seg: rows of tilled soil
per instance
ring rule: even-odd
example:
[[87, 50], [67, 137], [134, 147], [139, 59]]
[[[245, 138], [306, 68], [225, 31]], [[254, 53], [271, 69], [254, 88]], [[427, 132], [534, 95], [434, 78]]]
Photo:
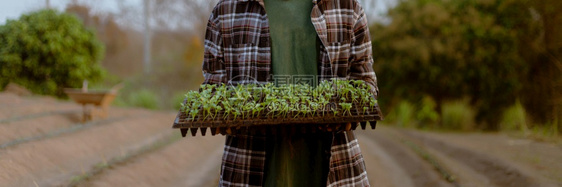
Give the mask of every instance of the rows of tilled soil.
[[411, 138], [421, 142], [430, 150], [434, 152], [440, 152], [442, 160], [448, 159], [474, 172], [462, 172], [467, 170], [461, 170], [453, 173], [459, 173], [459, 180], [465, 182], [474, 182], [471, 177], [478, 178], [483, 178], [486, 186], [511, 186], [515, 187], [532, 186], [562, 186], [562, 162], [559, 161], [562, 156], [562, 148], [559, 144], [536, 141], [509, 136], [505, 134], [496, 134], [468, 133], [459, 134], [447, 133], [433, 133], [429, 132], [421, 133], [413, 131], [405, 131], [404, 134]]
[[23, 120], [27, 118], [33, 118], [47, 115], [55, 113], [68, 113], [74, 111], [81, 112], [81, 106], [67, 101], [62, 101], [49, 97], [21, 97], [8, 93], [0, 93], [0, 123], [5, 123]]
[[90, 180], [83, 183], [79, 186], [128, 186], [132, 184], [137, 184], [141, 186], [217, 186], [221, 159], [223, 148], [220, 144], [224, 143], [224, 138], [219, 135], [214, 137], [197, 137], [191, 138], [187, 141], [178, 141], [160, 150], [132, 159], [128, 162], [112, 169], [99, 174]]
[[562, 156], [562, 150], [560, 145], [517, 138], [501, 134], [465, 133], [445, 133], [425, 132], [392, 128], [382, 126], [372, 133], [359, 131], [358, 135], [373, 185], [381, 182], [386, 186], [493, 186], [501, 187], [505, 186], [522, 187], [549, 186], [562, 186], [562, 165], [559, 161]]
[[[0, 153], [0, 186], [65, 186], [69, 185], [88, 186], [128, 186], [132, 185], [163, 186], [190, 184], [195, 181], [205, 184], [214, 184], [217, 178], [221, 152], [223, 141], [222, 137], [206, 137], [200, 140], [195, 138], [187, 142], [179, 141], [179, 132], [170, 128], [175, 117], [175, 112], [160, 112], [137, 109], [127, 109], [111, 108], [106, 119], [95, 119], [86, 123], [81, 122], [81, 106], [70, 102], [38, 97], [24, 98], [0, 92]], [[212, 178], [201, 180], [201, 171], [206, 171]], [[117, 181], [111, 178], [117, 176]], [[160, 141], [169, 139], [172, 141]]]
[[[85, 123], [81, 122], [81, 106], [68, 101], [61, 101], [44, 97], [20, 97], [0, 92], [0, 169], [0, 186], [217, 186], [224, 140], [223, 136], [203, 136], [180, 138], [178, 130], [170, 129], [176, 113], [135, 109], [110, 108], [107, 118], [90, 121]], [[437, 186], [562, 186], [562, 166], [558, 159], [562, 158], [562, 146], [554, 144], [514, 138], [499, 134], [486, 134], [478, 133], [470, 134], [436, 133], [391, 128], [379, 125], [376, 130], [356, 131], [366, 163], [371, 185], [384, 187]]]

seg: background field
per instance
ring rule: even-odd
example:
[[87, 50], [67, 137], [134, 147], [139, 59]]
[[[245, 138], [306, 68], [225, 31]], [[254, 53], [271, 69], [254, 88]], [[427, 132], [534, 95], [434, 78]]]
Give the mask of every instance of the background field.
[[[104, 119], [98, 118], [86, 123], [81, 123], [81, 106], [68, 101], [62, 101], [49, 97], [22, 97], [9, 93], [0, 93], [0, 169], [0, 185], [5, 186], [216, 186], [218, 178], [224, 140], [224, 136], [203, 136], [180, 138], [179, 131], [170, 127], [176, 115], [175, 111], [156, 111], [134, 108], [110, 108], [108, 117]], [[373, 186], [392, 187], [421, 186], [562, 186], [562, 163], [557, 159], [562, 158], [562, 144], [554, 142], [546, 142], [516, 137], [503, 133], [448, 133], [430, 132], [379, 125], [376, 130], [360, 130], [356, 131], [366, 162], [370, 181]]]

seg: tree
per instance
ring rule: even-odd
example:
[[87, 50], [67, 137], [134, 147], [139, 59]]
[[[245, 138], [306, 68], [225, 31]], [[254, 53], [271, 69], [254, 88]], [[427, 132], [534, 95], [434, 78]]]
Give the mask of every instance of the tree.
[[514, 104], [522, 87], [521, 78], [527, 74], [527, 67], [520, 53], [521, 44], [518, 38], [522, 35], [532, 31], [532, 18], [528, 9], [524, 4], [516, 0], [462, 0], [458, 1], [436, 0], [406, 0], [400, 2], [394, 9], [390, 10], [389, 16], [392, 21], [389, 25], [378, 24], [372, 27], [373, 54], [378, 61], [375, 67], [379, 77], [383, 97], [403, 98], [415, 102], [420, 100], [425, 95], [431, 96], [437, 103], [438, 112], [443, 101], [447, 100], [468, 98], [477, 110], [477, 121], [487, 125], [483, 129], [497, 129], [498, 115], [508, 106]]
[[60, 96], [64, 96], [63, 87], [80, 87], [84, 79], [93, 82], [100, 81], [106, 72], [98, 65], [104, 55], [104, 48], [93, 32], [85, 28], [76, 16], [48, 9], [50, 10], [42, 10], [23, 15], [17, 20], [8, 20], [6, 24], [0, 27], [0, 73], [0, 88], [4, 88], [10, 81], [23, 85], [35, 93]]
[[[208, 19], [213, 8], [218, 2], [220, 0], [148, 0], [149, 14], [149, 21], [150, 27], [155, 33], [162, 30], [169, 31], [181, 31], [185, 33], [196, 33], [196, 35], [201, 37], [201, 41], [203, 41], [204, 32]], [[118, 3], [120, 13], [116, 16], [118, 22], [128, 24], [130, 28], [143, 29], [143, 11], [141, 7], [126, 4], [123, 0], [119, 0]]]
[[[137, 63], [136, 59], [142, 59], [138, 57], [138, 51], [134, 51], [134, 54], [127, 54], [127, 51], [131, 51], [131, 47], [135, 47], [136, 44], [132, 41], [130, 41], [130, 35], [134, 35], [134, 31], [130, 29], [121, 27], [115, 20], [113, 13], [92, 12], [90, 5], [80, 4], [76, 2], [67, 5], [64, 12], [76, 15], [83, 23], [87, 28], [92, 29], [97, 37], [105, 46], [105, 56], [101, 63], [102, 66], [111, 74], [122, 76], [129, 76], [122, 72], [134, 72]], [[132, 46], [129, 42], [133, 42]]]
[[533, 121], [544, 124], [548, 124], [562, 132], [562, 90], [562, 60], [562, 23], [562, 12], [559, 11], [562, 9], [562, 1], [556, 0], [521, 0], [527, 3], [528, 7], [532, 7], [533, 15], [539, 22], [539, 32], [530, 34], [535, 36], [539, 36], [539, 41], [535, 42], [527, 42], [526, 49], [522, 51], [527, 53], [531, 52], [531, 54], [525, 55], [527, 61], [530, 68], [530, 73], [526, 75], [524, 81], [525, 83], [522, 101], [527, 111], [531, 116]]
[[101, 14], [94, 14], [87, 5], [83, 5], [75, 3], [67, 5], [64, 12], [76, 15], [83, 23], [85, 27], [89, 28], [94, 30], [97, 37], [101, 42], [105, 44], [105, 50], [106, 58], [110, 56], [114, 55], [120, 52], [128, 46], [128, 40], [126, 31], [122, 28], [116, 22], [114, 17], [111, 13]]

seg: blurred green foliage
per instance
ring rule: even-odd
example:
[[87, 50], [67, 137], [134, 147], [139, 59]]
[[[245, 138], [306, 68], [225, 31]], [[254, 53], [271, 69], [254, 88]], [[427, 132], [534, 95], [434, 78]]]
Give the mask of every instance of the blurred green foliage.
[[502, 116], [502, 119], [500, 123], [500, 129], [504, 131], [519, 131], [523, 133], [527, 133], [528, 129], [526, 118], [526, 113], [520, 101], [517, 101], [516, 104], [510, 107], [506, 110]]
[[395, 123], [400, 126], [403, 127], [414, 127], [415, 125], [414, 115], [416, 107], [410, 103], [406, 101], [402, 101], [396, 106], [398, 107], [394, 110], [394, 114], [390, 116], [389, 115], [390, 119], [394, 119]]
[[23, 15], [17, 20], [8, 20], [5, 25], [0, 26], [0, 72], [0, 89], [4, 88], [10, 81], [24, 86], [33, 92], [38, 94], [55, 95], [60, 97], [64, 95], [63, 88], [68, 87], [81, 87], [84, 79], [94, 83], [103, 79], [105, 72], [99, 64], [104, 55], [104, 45], [98, 40], [93, 32], [85, 27], [79, 19], [73, 15], [50, 9], [38, 11]]
[[144, 86], [136, 80], [130, 79], [122, 82], [123, 86], [120, 90], [119, 93], [112, 104], [113, 106], [124, 107], [134, 107], [150, 109], [154, 110], [159, 109], [166, 109], [170, 107], [162, 105], [166, 99], [162, 99], [152, 87], [148, 86]]
[[476, 126], [474, 120], [475, 115], [472, 107], [464, 100], [459, 100], [455, 101], [451, 101], [443, 103], [442, 112], [441, 122], [439, 125], [439, 129], [456, 130], [462, 130], [464, 131], [475, 130]]
[[[526, 112], [530, 115], [528, 120], [534, 123], [543, 124], [544, 129], [550, 129], [562, 133], [562, 90], [562, 60], [562, 10], [562, 1], [558, 0], [519, 0], [526, 3], [528, 9], [531, 10], [533, 18], [539, 23], [539, 33], [531, 32], [520, 39], [526, 44], [520, 52], [527, 60], [529, 68], [529, 73], [523, 78], [524, 86], [522, 93], [521, 102]], [[538, 41], [533, 40], [538, 35]]]
[[157, 95], [153, 92], [149, 90], [145, 89], [142, 89], [142, 90], [130, 93], [129, 100], [130, 105], [134, 106], [135, 107], [139, 107], [148, 109], [152, 109], [154, 110], [159, 108], [159, 101]]
[[474, 122], [475, 114], [473, 107], [469, 104], [467, 99], [460, 99], [452, 101], [447, 101], [443, 103], [440, 111], [437, 111], [436, 104], [429, 96], [426, 96], [417, 103], [411, 103], [406, 100], [401, 100], [394, 108], [390, 109], [390, 113], [385, 118], [385, 122], [392, 123], [398, 126], [408, 128], [416, 128], [432, 130], [451, 130], [466, 131], [475, 130], [480, 128], [477, 123]]
[[435, 101], [430, 97], [426, 96], [422, 98], [421, 103], [418, 104], [418, 108], [415, 113], [416, 113], [416, 120], [419, 122], [418, 127], [425, 128], [432, 128], [438, 122], [439, 122], [441, 116], [440, 116], [438, 111], [436, 111], [437, 105]]
[[181, 108], [181, 105], [186, 97], [186, 92], [179, 92], [175, 94], [174, 94], [171, 100], [173, 108], [173, 109], [178, 110]]
[[[383, 106], [394, 106], [402, 100], [407, 100], [411, 103], [420, 103], [416, 108], [422, 110], [418, 117], [427, 122], [436, 121], [443, 123], [456, 122], [470, 114], [460, 114], [461, 111], [470, 110], [453, 103], [448, 108], [455, 111], [448, 111], [443, 108], [447, 101], [468, 99], [467, 105], [473, 107], [476, 123], [482, 124], [479, 129], [498, 130], [499, 116], [508, 106], [512, 106], [520, 95], [530, 68], [526, 57], [531, 56], [528, 48], [529, 42], [537, 41], [540, 35], [538, 24], [525, 0], [405, 0], [389, 11], [390, 24], [376, 24], [371, 27], [373, 46], [373, 55], [376, 59], [375, 67], [381, 86], [381, 100]], [[441, 114], [432, 114], [433, 110]], [[441, 116], [441, 120], [434, 119]], [[462, 124], [459, 128], [466, 128]]]

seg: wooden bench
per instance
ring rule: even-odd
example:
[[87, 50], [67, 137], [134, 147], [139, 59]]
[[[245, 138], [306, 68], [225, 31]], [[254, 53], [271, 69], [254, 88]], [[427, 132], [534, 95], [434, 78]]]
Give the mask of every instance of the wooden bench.
[[91, 105], [98, 108], [98, 115], [104, 119], [107, 115], [107, 110], [112, 101], [114, 100], [119, 90], [122, 86], [122, 84], [118, 84], [109, 90], [100, 90], [88, 91], [87, 86], [81, 89], [67, 88], [63, 91], [75, 102], [83, 106], [83, 122], [87, 121], [92, 120], [95, 114], [93, 107], [88, 107]]

